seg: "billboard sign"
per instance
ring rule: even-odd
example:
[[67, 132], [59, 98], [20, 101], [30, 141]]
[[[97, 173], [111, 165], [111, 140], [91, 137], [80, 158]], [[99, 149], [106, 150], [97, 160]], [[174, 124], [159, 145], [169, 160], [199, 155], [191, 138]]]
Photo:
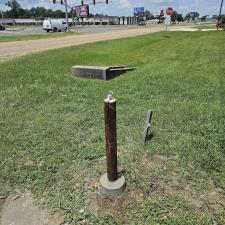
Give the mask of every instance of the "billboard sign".
[[144, 16], [144, 7], [137, 7], [135, 8], [134, 9], [134, 16]]
[[79, 5], [81, 6], [76, 6], [75, 9], [77, 18], [78, 17], [82, 17], [82, 18], [90, 16], [89, 15], [89, 6], [87, 5]]

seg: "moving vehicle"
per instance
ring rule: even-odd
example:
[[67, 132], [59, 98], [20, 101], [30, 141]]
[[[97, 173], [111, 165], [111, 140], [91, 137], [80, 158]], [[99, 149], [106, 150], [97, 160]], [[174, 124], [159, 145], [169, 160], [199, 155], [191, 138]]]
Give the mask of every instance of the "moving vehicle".
[[67, 23], [65, 21], [58, 19], [46, 19], [45, 21], [44, 19], [43, 26], [43, 30], [46, 30], [46, 32], [52, 31], [54, 32], [58, 32], [65, 31], [69, 28], [67, 28]]
[[0, 23], [0, 31], [6, 30], [5, 29], [5, 28], [4, 24]]

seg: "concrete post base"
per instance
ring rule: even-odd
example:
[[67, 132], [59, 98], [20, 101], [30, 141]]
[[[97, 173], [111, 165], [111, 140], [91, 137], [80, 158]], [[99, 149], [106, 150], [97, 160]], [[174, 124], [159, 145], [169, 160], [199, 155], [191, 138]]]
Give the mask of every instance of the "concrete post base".
[[100, 177], [100, 192], [104, 195], [108, 197], [115, 197], [121, 194], [125, 189], [125, 180], [124, 176], [119, 177], [117, 180], [112, 182], [108, 180], [107, 173], [106, 173]]

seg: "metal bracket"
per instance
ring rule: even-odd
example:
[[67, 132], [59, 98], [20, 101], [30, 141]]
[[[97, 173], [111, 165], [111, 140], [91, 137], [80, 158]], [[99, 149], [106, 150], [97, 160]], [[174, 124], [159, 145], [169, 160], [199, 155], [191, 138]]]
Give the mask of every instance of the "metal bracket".
[[150, 133], [151, 123], [152, 118], [153, 114], [153, 111], [152, 110], [148, 110], [146, 116], [145, 124], [144, 128], [143, 137], [143, 144], [145, 144]]

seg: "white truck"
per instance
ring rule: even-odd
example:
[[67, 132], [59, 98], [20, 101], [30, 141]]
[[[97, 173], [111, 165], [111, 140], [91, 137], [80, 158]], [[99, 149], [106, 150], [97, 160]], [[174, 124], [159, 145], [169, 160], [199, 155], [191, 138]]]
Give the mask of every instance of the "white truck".
[[46, 19], [45, 21], [44, 19], [43, 26], [43, 30], [45, 30], [47, 32], [51, 31], [56, 32], [66, 31], [68, 29], [67, 24], [65, 21], [58, 19]]

